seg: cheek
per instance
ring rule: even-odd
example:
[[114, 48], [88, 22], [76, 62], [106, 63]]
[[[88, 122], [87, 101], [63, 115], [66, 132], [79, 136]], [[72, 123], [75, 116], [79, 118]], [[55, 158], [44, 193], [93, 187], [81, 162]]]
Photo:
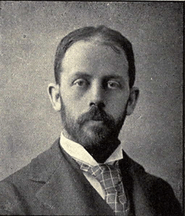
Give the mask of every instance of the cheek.
[[65, 108], [66, 115], [71, 118], [76, 119], [81, 115], [82, 109], [81, 103], [78, 102], [80, 101], [75, 98], [71, 97], [71, 95], [62, 95], [62, 101]]
[[65, 102], [66, 106], [67, 106], [72, 109], [76, 110], [77, 112], [81, 111], [82, 112], [88, 109], [88, 99], [87, 94], [82, 91], [78, 91], [74, 89], [71, 89], [71, 90], [62, 94], [63, 101]]
[[126, 109], [128, 101], [129, 96], [128, 98], [128, 96], [124, 96], [120, 97], [115, 97], [110, 100], [109, 100], [107, 108], [107, 112], [109, 112], [112, 116], [117, 117], [118, 117], [124, 113]]

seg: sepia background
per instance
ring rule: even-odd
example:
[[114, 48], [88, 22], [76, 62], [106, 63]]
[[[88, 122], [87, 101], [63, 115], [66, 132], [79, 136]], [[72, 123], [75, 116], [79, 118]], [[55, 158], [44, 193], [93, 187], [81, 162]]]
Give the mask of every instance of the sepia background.
[[134, 114], [128, 117], [122, 130], [120, 136], [124, 150], [136, 161], [145, 167], [146, 171], [158, 176], [169, 182], [173, 188], [178, 199], [182, 202], [182, 67], [183, 63], [182, 50], [182, 38], [183, 26], [182, 3], [174, 2], [127, 2], [123, 3], [99, 2], [19, 2], [4, 1], [0, 3], [2, 8], [1, 17], [1, 56], [2, 62], [0, 82], [0, 180], [24, 166], [40, 153], [51, 146], [60, 134], [60, 118], [59, 113], [55, 113], [48, 98], [46, 90], [49, 83], [54, 81], [53, 70], [53, 64], [56, 48], [62, 37], [74, 29], [85, 26], [102, 24], [119, 31], [132, 42], [135, 55], [137, 73], [136, 86], [140, 88], [140, 97]]

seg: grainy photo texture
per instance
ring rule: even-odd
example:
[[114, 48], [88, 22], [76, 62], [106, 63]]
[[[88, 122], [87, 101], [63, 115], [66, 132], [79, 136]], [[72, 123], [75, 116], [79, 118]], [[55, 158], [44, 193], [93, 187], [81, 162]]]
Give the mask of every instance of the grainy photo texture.
[[182, 202], [182, 86], [183, 50], [183, 3], [179, 2], [93, 2], [1, 1], [1, 64], [0, 99], [0, 215], [105, 215], [146, 216], [158, 215], [165, 216], [182, 216], [181, 208]]

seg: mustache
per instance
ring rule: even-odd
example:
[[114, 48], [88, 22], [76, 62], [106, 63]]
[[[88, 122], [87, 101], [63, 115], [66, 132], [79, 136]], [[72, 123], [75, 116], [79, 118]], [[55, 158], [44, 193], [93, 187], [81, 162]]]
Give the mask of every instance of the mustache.
[[107, 125], [113, 125], [114, 123], [114, 119], [110, 116], [102, 109], [97, 106], [93, 106], [88, 112], [82, 115], [78, 118], [77, 123], [81, 125], [88, 121], [92, 120], [97, 121], [102, 121]]

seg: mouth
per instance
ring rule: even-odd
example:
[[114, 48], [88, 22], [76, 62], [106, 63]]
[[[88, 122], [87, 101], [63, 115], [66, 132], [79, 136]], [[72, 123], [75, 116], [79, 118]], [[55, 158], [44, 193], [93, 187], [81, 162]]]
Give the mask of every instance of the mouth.
[[89, 124], [93, 126], [93, 125], [96, 126], [94, 125], [101, 126], [107, 126], [111, 124], [112, 122], [110, 118], [104, 111], [100, 110], [99, 109], [94, 107], [95, 108], [91, 108], [91, 110], [87, 113], [83, 114], [78, 120], [78, 124], [80, 125], [84, 125], [85, 124], [89, 125]]
[[103, 122], [105, 120], [100, 116], [95, 116], [90, 120], [94, 121], [98, 121]]
[[88, 120], [90, 121], [86, 122], [86, 126], [87, 125], [91, 127], [104, 127], [105, 125], [103, 120]]

